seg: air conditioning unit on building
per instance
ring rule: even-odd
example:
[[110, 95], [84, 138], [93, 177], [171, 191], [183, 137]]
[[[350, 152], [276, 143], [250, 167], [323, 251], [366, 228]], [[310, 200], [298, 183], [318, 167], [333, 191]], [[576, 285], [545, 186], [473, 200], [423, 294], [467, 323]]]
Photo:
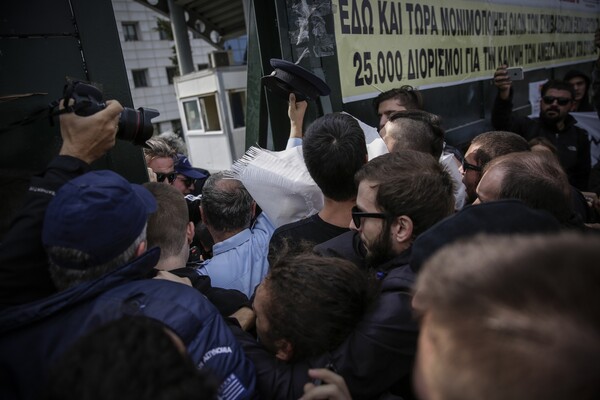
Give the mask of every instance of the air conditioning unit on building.
[[228, 51], [214, 51], [209, 54], [209, 62], [210, 68], [222, 67], [231, 65], [231, 60], [232, 56], [231, 51], [227, 50]]

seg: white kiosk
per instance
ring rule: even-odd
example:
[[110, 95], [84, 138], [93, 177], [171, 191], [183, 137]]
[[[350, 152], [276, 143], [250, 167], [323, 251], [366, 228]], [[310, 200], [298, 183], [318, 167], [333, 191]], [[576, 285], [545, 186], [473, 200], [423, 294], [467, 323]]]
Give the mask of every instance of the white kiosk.
[[212, 172], [229, 169], [234, 161], [241, 157], [245, 153], [246, 94], [247, 70], [245, 66], [223, 66], [200, 71], [175, 78], [174, 83], [183, 130], [188, 150], [188, 156], [193, 166], [204, 168]]

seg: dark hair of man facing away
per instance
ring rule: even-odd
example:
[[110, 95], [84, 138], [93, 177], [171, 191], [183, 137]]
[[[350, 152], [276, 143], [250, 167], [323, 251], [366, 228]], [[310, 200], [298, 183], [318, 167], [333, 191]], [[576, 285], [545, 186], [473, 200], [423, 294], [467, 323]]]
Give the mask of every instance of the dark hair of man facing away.
[[235, 234], [249, 227], [253, 214], [253, 206], [254, 200], [244, 186], [239, 180], [226, 178], [224, 172], [219, 172], [210, 176], [207, 180], [203, 188], [203, 195], [201, 203], [202, 212], [211, 233], [214, 231], [230, 234]]
[[414, 150], [429, 154], [431, 154], [434, 158], [439, 159], [443, 151], [444, 139], [444, 131], [441, 127], [441, 121], [439, 116], [420, 110], [409, 110], [397, 112], [391, 115], [388, 122], [385, 127], [385, 133], [384, 140], [390, 152], [406, 149]]
[[51, 400], [136, 399], [186, 400], [190, 398], [208, 400], [216, 399], [217, 385], [207, 373], [197, 368], [187, 354], [182, 341], [169, 328], [155, 320], [143, 317], [131, 316], [110, 322], [82, 337], [51, 367], [41, 399]]
[[335, 201], [345, 201], [354, 199], [356, 195], [356, 188], [353, 177], [355, 172], [367, 161], [367, 151], [364, 133], [355, 119], [346, 114], [332, 113], [315, 120], [306, 131], [302, 146], [304, 160], [309, 173], [323, 193], [324, 196]]
[[365, 165], [355, 176], [357, 184], [364, 180], [373, 181], [378, 187], [376, 201], [379, 208], [393, 216], [407, 215], [413, 221], [413, 237], [417, 236], [437, 222], [454, 213], [453, 184], [449, 175], [437, 161], [430, 155], [412, 150], [403, 150], [398, 152], [386, 154], [375, 158]]
[[[375, 287], [365, 272], [349, 261], [332, 257], [323, 257], [306, 252], [292, 256], [285, 253], [285, 249], [275, 261], [257, 291], [254, 306], [257, 311], [257, 333], [262, 344], [279, 358], [285, 361], [296, 361], [331, 351], [341, 344], [358, 323], [374, 297]], [[260, 324], [268, 323], [267, 329]]]
[[475, 152], [475, 158], [479, 166], [483, 167], [494, 158], [510, 153], [530, 151], [530, 147], [527, 141], [522, 137], [514, 133], [505, 131], [489, 131], [476, 136], [471, 142], [471, 146], [478, 146], [478, 148]]
[[416, 386], [421, 399], [462, 400], [539, 399], [556, 400], [569, 398], [587, 400], [600, 398], [600, 387], [598, 379], [598, 361], [600, 357], [600, 304], [598, 300], [600, 245], [598, 237], [571, 233], [562, 233], [549, 236], [485, 236], [444, 247], [428, 261], [419, 276], [413, 306], [422, 317], [418, 359], [416, 366]]
[[531, 208], [545, 210], [549, 212], [563, 224], [568, 222], [572, 212], [571, 207], [570, 186], [567, 176], [554, 155], [538, 152], [528, 152], [526, 153], [512, 153], [496, 158], [489, 163], [484, 170], [484, 174], [494, 169], [498, 169], [502, 175], [497, 199], [519, 199]]

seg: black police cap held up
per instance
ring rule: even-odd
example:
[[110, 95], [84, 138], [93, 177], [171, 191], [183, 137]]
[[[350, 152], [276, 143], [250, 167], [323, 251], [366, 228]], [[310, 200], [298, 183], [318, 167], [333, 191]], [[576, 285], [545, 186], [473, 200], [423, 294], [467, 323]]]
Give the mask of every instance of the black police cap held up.
[[282, 59], [271, 59], [270, 63], [274, 70], [270, 75], [262, 77], [261, 81], [268, 89], [277, 95], [287, 100], [290, 93], [294, 93], [297, 101], [308, 100], [313, 100], [320, 96], [326, 96], [332, 91], [325, 82], [317, 76], [303, 67]]

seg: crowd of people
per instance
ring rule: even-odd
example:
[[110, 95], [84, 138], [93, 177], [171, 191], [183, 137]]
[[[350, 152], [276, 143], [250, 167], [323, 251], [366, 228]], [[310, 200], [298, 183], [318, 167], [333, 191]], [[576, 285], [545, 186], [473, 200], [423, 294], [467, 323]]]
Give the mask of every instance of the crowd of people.
[[7, 399], [59, 398], [280, 399], [528, 399], [599, 398], [600, 392], [596, 368], [600, 359], [600, 245], [598, 203], [587, 199], [583, 192], [600, 192], [595, 186], [588, 137], [569, 113], [599, 109], [600, 91], [589, 91], [597, 82], [574, 70], [560, 80], [549, 80], [541, 89], [540, 116], [532, 120], [512, 113], [512, 83], [503, 64], [492, 77], [498, 91], [491, 114], [494, 130], [476, 135], [465, 150], [447, 145], [441, 118], [424, 110], [423, 94], [408, 86], [382, 93], [373, 101], [383, 151], [374, 154], [357, 119], [343, 112], [323, 115], [303, 130], [303, 120], [308, 104], [289, 94], [290, 139], [287, 153], [300, 157], [315, 191], [323, 196], [319, 212], [283, 222], [273, 217], [296, 203], [280, 200], [276, 190], [287, 181], [262, 181], [276, 201], [258, 201], [254, 184], [231, 171], [207, 171], [192, 166], [177, 138], [152, 137], [143, 149], [150, 182], [136, 186], [112, 171], [92, 171], [90, 165], [114, 146], [121, 106], [116, 100], [96, 114], [84, 117], [66, 112], [59, 117], [63, 146], [44, 172], [32, 179], [25, 204], [0, 242], [0, 394]]

